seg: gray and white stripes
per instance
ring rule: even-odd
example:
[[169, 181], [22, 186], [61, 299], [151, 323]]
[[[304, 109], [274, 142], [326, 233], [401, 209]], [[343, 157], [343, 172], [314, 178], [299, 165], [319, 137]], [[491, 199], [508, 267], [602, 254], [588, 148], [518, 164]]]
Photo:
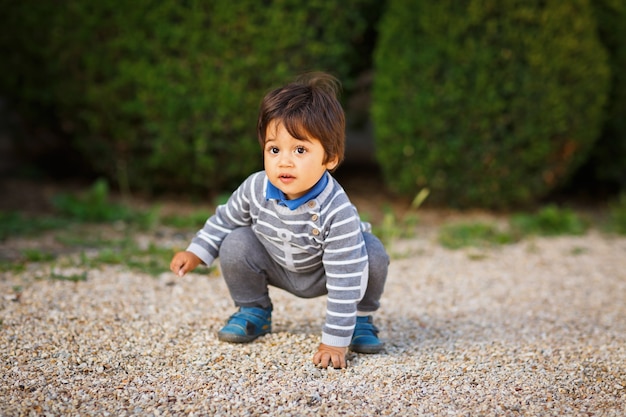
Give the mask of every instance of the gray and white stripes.
[[218, 207], [215, 214], [208, 219], [204, 226], [196, 235], [187, 249], [197, 255], [206, 265], [210, 265], [218, 256], [221, 243], [229, 232], [238, 227], [250, 226], [275, 262], [290, 271], [303, 274], [324, 268], [326, 276], [328, 292], [326, 322], [323, 329], [322, 343], [334, 346], [347, 346], [350, 342], [356, 319], [356, 306], [363, 296], [367, 286], [368, 270], [368, 258], [362, 231], [369, 231], [369, 224], [361, 222], [356, 209], [349, 200], [342, 187], [330, 174], [327, 186], [316, 198], [293, 210], [279, 204], [274, 200], [266, 200], [265, 193], [268, 179], [262, 170], [248, 177], [231, 196], [227, 203]]

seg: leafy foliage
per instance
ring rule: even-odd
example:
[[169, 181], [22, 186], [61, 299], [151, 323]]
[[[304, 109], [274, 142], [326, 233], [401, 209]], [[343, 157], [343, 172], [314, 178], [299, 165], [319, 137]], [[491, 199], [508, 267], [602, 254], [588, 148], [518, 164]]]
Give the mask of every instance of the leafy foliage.
[[590, 170], [584, 169], [585, 173], [591, 172], [596, 179], [619, 186], [622, 190], [626, 190], [626, 171], [625, 167], [626, 157], [626, 74], [624, 70], [626, 66], [626, 3], [622, 0], [592, 0], [593, 8], [598, 21], [598, 28], [601, 40], [609, 52], [609, 63], [612, 70], [611, 85], [607, 110], [607, 118], [602, 135], [593, 150], [589, 164]]
[[59, 194], [53, 198], [53, 204], [58, 211], [63, 215], [73, 218], [75, 220], [91, 222], [107, 222], [128, 219], [131, 215], [130, 209], [122, 205], [113, 203], [109, 201], [109, 188], [108, 183], [103, 178], [94, 183], [90, 189], [80, 195], [72, 194]]
[[626, 235], [626, 193], [622, 193], [617, 200], [611, 203], [609, 207], [610, 212], [609, 229], [611, 231], [622, 235]]
[[30, 218], [18, 212], [4, 212], [0, 211], [0, 242], [6, 240], [9, 236], [20, 235], [31, 235], [38, 232], [59, 228], [68, 224], [68, 220], [52, 217], [38, 217]]
[[597, 36], [595, 22], [587, 0], [556, 2], [507, 0], [501, 1], [460, 1], [390, 0], [380, 25], [380, 34], [374, 58], [376, 74], [374, 82], [372, 115], [374, 119], [378, 159], [389, 187], [402, 194], [411, 195], [423, 187], [431, 189], [431, 201], [459, 206], [505, 207], [534, 202], [564, 182], [585, 159], [600, 133], [609, 82], [607, 55]]
[[482, 247], [515, 243], [526, 237], [536, 235], [542, 236], [583, 235], [590, 225], [573, 210], [552, 205], [548, 205], [535, 213], [518, 213], [510, 216], [507, 227], [499, 227], [495, 224], [487, 222], [462, 222], [443, 225], [439, 232], [439, 242], [445, 247], [452, 249], [457, 249], [465, 247]]
[[481, 222], [467, 223], [462, 223], [450, 224], [442, 226], [439, 233], [439, 241], [442, 246], [452, 249], [457, 249], [468, 246], [479, 247], [508, 244], [515, 241], [515, 237], [509, 232], [500, 230], [493, 224]]
[[565, 208], [560, 208], [553, 204], [543, 207], [537, 214], [517, 214], [511, 217], [510, 221], [513, 228], [523, 235], [535, 234], [545, 236], [568, 235], [580, 235], [585, 233], [589, 225], [572, 210]]
[[153, 191], [160, 189], [218, 191], [230, 189], [252, 171], [261, 168], [255, 125], [259, 101], [268, 89], [291, 79], [298, 73], [313, 70], [330, 71], [349, 84], [352, 62], [359, 59], [354, 48], [368, 25], [363, 10], [369, 10], [374, 0], [311, 1], [281, 0], [261, 2], [256, 0], [162, 1], [137, 0], [130, 4], [116, 0], [63, 0], [55, 3], [26, 0], [22, 2], [6, 2], [0, 21], [9, 36], [0, 40], [5, 65], [12, 67], [0, 79], [0, 86], [16, 104], [23, 117], [46, 124], [52, 116], [63, 133], [72, 137], [92, 165], [100, 172], [116, 180], [122, 191], [136, 188]]

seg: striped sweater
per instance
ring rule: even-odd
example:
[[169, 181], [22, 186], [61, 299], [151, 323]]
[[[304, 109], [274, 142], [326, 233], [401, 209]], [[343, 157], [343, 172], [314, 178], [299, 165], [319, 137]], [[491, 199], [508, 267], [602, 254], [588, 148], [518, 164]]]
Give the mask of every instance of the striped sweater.
[[197, 256], [207, 265], [211, 265], [218, 255], [221, 243], [231, 230], [240, 227], [251, 227], [270, 255], [279, 265], [292, 272], [304, 274], [324, 267], [327, 281], [327, 299], [326, 320], [322, 330], [322, 343], [332, 346], [349, 346], [355, 325], [357, 304], [365, 293], [368, 275], [368, 259], [362, 232], [370, 229], [369, 224], [361, 222], [356, 209], [338, 182], [328, 172], [329, 180], [323, 191], [315, 198], [293, 210], [278, 204], [276, 200], [266, 200], [267, 178], [263, 170], [247, 178], [231, 196], [226, 204], [218, 206], [214, 215], [209, 218], [202, 229], [198, 232], [187, 249]]

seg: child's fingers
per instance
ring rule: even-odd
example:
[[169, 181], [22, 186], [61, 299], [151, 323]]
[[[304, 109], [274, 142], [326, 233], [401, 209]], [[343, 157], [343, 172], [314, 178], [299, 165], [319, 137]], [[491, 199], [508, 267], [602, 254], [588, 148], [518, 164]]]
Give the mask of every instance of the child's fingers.
[[346, 367], [345, 358], [343, 355], [333, 353], [332, 355], [331, 353], [331, 360], [332, 364], [335, 369], [345, 368]]
[[347, 366], [345, 358], [345, 353], [331, 349], [325, 348], [327, 349], [321, 348], [314, 356], [313, 360], [314, 364], [322, 368], [326, 368], [330, 365], [337, 369], [344, 368]]
[[338, 354], [336, 359], [333, 359], [333, 364], [335, 368], [340, 368], [342, 369], [347, 367], [346, 358], [345, 360], [345, 355], [342, 355]]
[[184, 257], [177, 255], [172, 259], [172, 260], [170, 264], [170, 270], [174, 273], [180, 276], [183, 276], [185, 272], [184, 267], [186, 263]]
[[331, 358], [329, 353], [325, 352], [317, 352], [315, 356], [314, 357], [314, 364], [317, 365], [322, 368], [327, 368], [331, 361]]

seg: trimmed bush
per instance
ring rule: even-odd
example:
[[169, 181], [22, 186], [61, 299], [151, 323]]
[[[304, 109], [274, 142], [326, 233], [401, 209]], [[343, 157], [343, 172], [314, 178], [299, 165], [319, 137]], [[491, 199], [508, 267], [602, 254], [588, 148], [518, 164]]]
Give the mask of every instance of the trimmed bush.
[[591, 158], [589, 162], [597, 179], [612, 184], [619, 186], [622, 190], [626, 190], [626, 62], [626, 3], [622, 0], [593, 0], [592, 5], [598, 21], [598, 27], [601, 41], [609, 51], [609, 61], [612, 71], [612, 75], [607, 114], [607, 120], [602, 134], [593, 150]]
[[606, 51], [598, 40], [595, 23], [587, 0], [556, 2], [511, 0], [493, 1], [473, 0], [461, 1], [391, 0], [379, 28], [380, 35], [374, 58], [376, 75], [374, 81], [372, 114], [375, 127], [377, 157], [389, 187], [399, 193], [413, 195], [426, 186], [431, 190], [431, 201], [463, 207], [472, 206], [499, 208], [534, 202], [565, 181], [587, 156], [601, 129], [609, 79]]
[[[43, 112], [50, 113], [66, 135], [70, 135], [97, 171], [117, 179], [122, 188], [186, 190], [192, 189], [217, 191], [230, 188], [255, 169], [260, 169], [262, 161], [255, 132], [258, 105], [265, 92], [304, 71], [321, 70], [331, 72], [346, 82], [355, 57], [353, 43], [358, 43], [367, 22], [360, 11], [376, 0], [314, 1], [280, 0], [261, 2], [256, 0], [160, 1], [139, 0], [129, 3], [113, 0], [64, 0], [52, 3], [26, 0], [9, 4], [3, 22], [6, 31], [17, 35], [13, 41], [7, 59], [13, 65], [11, 74], [4, 74], [0, 86], [30, 121]], [[33, 116], [27, 109], [38, 109]]]

